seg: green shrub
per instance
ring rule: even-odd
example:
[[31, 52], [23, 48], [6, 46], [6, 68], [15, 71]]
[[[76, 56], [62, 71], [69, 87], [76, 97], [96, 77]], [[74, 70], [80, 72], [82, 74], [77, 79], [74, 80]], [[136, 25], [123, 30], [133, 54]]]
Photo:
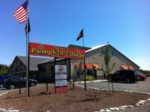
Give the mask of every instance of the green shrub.
[[86, 78], [87, 81], [91, 81], [94, 80], [94, 77], [90, 75], [87, 75]]

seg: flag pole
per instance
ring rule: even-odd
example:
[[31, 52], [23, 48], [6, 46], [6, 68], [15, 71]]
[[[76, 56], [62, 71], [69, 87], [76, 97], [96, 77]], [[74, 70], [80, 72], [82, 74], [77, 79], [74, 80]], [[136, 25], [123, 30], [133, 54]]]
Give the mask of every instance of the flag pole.
[[[84, 56], [83, 65], [84, 63], [83, 69], [84, 81], [84, 89], [87, 90], [86, 81], [85, 66], [85, 54]], [[84, 44], [84, 34], [83, 37], [83, 50], [85, 45]]]
[[[28, 25], [29, 25], [28, 22], [29, 24], [28, 20], [29, 14], [28, 13], [30, 12], [27, 12], [27, 18], [26, 23], [27, 27], [26, 38], [26, 60], [27, 58], [26, 62], [27, 60], [26, 74], [26, 98], [28, 101], [29, 93], [29, 68], [30, 70], [29, 66], [29, 62], [30, 64], [29, 59], [29, 38]], [[29, 8], [28, 5], [29, 7], [29, 0], [25, 0], [28, 2], [28, 4], [27, 8]], [[27, 10], [28, 10], [29, 9], [27, 9]]]

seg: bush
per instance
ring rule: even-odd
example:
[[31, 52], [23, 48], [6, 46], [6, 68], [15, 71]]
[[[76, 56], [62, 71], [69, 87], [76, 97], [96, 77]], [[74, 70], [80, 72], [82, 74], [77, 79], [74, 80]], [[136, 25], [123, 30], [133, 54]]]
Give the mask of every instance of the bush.
[[87, 75], [86, 78], [87, 81], [91, 81], [95, 79], [93, 76], [89, 75]]
[[106, 77], [108, 81], [112, 81], [112, 74], [108, 74]]

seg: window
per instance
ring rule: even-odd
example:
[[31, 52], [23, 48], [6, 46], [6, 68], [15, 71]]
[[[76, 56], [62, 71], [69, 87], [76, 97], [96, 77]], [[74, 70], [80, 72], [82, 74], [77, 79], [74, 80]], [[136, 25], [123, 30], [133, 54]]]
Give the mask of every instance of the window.
[[101, 51], [102, 56], [103, 55], [105, 55], [105, 50], [103, 48]]
[[112, 49], [111, 54], [112, 56], [116, 56], [116, 52], [113, 50]]

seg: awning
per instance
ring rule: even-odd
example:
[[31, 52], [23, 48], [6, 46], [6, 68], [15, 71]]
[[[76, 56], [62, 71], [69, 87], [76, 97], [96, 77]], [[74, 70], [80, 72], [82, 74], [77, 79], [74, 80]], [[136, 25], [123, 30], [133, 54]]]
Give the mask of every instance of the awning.
[[121, 65], [121, 70], [128, 70], [128, 66], [123, 65], [122, 67]]
[[78, 68], [83, 68], [83, 64], [78, 64], [80, 63], [76, 64], [75, 63], [75, 68], [80, 69]]
[[[88, 69], [94, 69], [92, 68], [100, 69], [99, 65], [97, 64], [85, 64], [85, 68]], [[78, 68], [83, 68], [83, 64], [78, 64], [80, 63], [76, 64], [75, 63], [75, 68], [80, 69]]]
[[93, 69], [93, 64], [85, 64], [85, 68], [88, 69]]
[[93, 64], [93, 66], [97, 69], [101, 69], [99, 65], [97, 64]]
[[122, 67], [121, 65], [121, 70], [134, 70], [134, 67], [132, 66], [123, 65]]
[[134, 67], [132, 66], [127, 67], [130, 69], [128, 70], [134, 70]]

